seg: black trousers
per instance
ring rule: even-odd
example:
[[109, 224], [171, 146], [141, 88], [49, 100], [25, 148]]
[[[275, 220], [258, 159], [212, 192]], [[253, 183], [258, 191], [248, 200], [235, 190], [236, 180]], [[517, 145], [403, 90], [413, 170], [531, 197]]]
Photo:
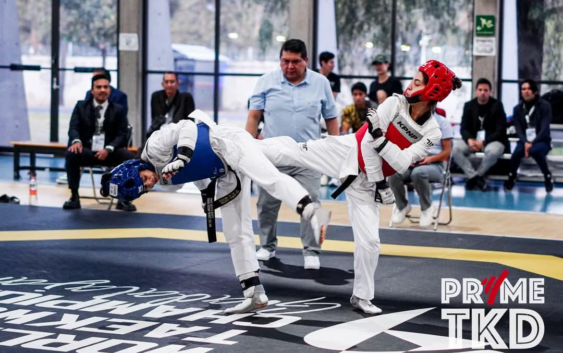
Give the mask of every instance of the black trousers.
[[[547, 156], [549, 153], [551, 148], [550, 145], [544, 142], [537, 142], [533, 143], [529, 150], [529, 155], [536, 160], [538, 166], [544, 175], [550, 174], [547, 163]], [[522, 159], [525, 157], [525, 146], [523, 142], [518, 142], [516, 147], [511, 157], [511, 163], [510, 172], [515, 176], [516, 174]]]
[[126, 148], [118, 148], [108, 155], [108, 156], [103, 162], [94, 157], [95, 153], [91, 149], [83, 148], [82, 153], [76, 154], [69, 151], [66, 152], [66, 168], [69, 188], [74, 191], [77, 191], [79, 187], [81, 175], [80, 168], [86, 166], [106, 166], [113, 167], [118, 165], [129, 159], [134, 159], [135, 155]]

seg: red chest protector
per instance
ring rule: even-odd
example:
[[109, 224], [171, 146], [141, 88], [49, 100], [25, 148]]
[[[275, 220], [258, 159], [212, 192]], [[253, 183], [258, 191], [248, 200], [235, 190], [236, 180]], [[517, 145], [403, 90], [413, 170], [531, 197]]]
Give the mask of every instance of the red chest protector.
[[[414, 134], [407, 128], [406, 130], [397, 128], [396, 123], [397, 118], [389, 124], [385, 137], [385, 138], [396, 145], [402, 150], [411, 146], [413, 142], [405, 135], [410, 132], [412, 140]], [[361, 142], [368, 130], [368, 124], [367, 122], [355, 133], [358, 146], [358, 158], [359, 166], [362, 172], [366, 173], [365, 168], [365, 164], [362, 153], [361, 146]], [[384, 177], [389, 177], [397, 172], [383, 159], [382, 169]], [[398, 126], [404, 126], [399, 120]]]

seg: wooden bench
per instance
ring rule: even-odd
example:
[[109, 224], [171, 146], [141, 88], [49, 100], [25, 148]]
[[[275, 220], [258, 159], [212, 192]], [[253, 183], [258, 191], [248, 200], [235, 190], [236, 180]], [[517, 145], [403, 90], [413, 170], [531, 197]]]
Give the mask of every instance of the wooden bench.
[[[21, 180], [20, 170], [30, 170], [30, 173], [35, 174], [36, 170], [41, 170], [63, 172], [67, 170], [65, 168], [57, 167], [52, 167], [36, 166], [36, 154], [51, 154], [57, 156], [64, 156], [68, 146], [65, 144], [53, 142], [43, 143], [28, 141], [14, 141], [9, 143], [14, 147], [14, 155], [13, 170], [14, 180]], [[20, 163], [20, 153], [29, 153], [30, 157], [30, 166], [22, 166]], [[139, 149], [136, 147], [129, 147], [129, 151], [136, 153]]]

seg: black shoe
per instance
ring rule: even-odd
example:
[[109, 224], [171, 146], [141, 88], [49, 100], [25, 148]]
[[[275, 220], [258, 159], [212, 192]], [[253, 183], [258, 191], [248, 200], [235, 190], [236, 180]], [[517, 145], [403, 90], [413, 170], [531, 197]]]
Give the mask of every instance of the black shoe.
[[478, 179], [478, 176], [476, 176], [472, 178], [467, 180], [466, 182], [465, 189], [468, 190], [473, 190], [476, 188]]
[[66, 210], [79, 209], [81, 208], [81, 206], [79, 198], [72, 197], [64, 203], [63, 208], [64, 209]]
[[487, 191], [488, 189], [488, 185], [486, 180], [485, 177], [478, 177], [477, 179], [476, 188], [482, 191]]
[[121, 210], [128, 212], [133, 212], [137, 210], [135, 205], [133, 205], [130, 201], [126, 201], [118, 200], [116, 207], [116, 209]]
[[515, 184], [515, 179], [513, 177], [509, 176], [508, 181], [507, 179], [504, 183], [504, 190], [506, 191], [510, 191], [514, 188]]
[[553, 189], [554, 185], [553, 180], [551, 174], [546, 174], [544, 178], [545, 182], [545, 188], [547, 193], [550, 193]]

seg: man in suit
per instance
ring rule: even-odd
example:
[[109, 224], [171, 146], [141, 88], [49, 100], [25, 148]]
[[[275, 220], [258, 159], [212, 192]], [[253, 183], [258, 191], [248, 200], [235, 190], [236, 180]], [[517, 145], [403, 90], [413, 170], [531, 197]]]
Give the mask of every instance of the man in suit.
[[195, 106], [193, 98], [190, 93], [178, 92], [180, 82], [176, 73], [169, 72], [164, 74], [162, 84], [163, 90], [157, 91], [152, 94], [151, 101], [151, 112], [152, 120], [151, 125], [147, 133], [147, 138], [155, 131], [159, 130], [162, 126], [171, 123], [177, 123], [181, 120], [188, 119], [188, 115], [195, 111]]
[[[95, 75], [92, 79], [91, 98], [77, 103], [71, 117], [69, 129], [69, 138], [70, 146], [66, 154], [66, 167], [69, 187], [71, 191], [71, 198], [63, 204], [63, 209], [77, 209], [81, 208], [78, 191], [81, 174], [80, 167], [85, 166], [99, 165], [116, 166], [126, 160], [134, 158], [134, 154], [127, 149], [128, 129], [128, 122], [122, 107], [108, 100], [110, 94], [109, 77], [102, 75]], [[137, 207], [127, 202], [118, 202], [116, 208], [128, 211], [135, 211]]]
[[[122, 108], [126, 117], [128, 113], [128, 99], [126, 94], [122, 91], [110, 85], [110, 91], [108, 100], [113, 103], [120, 105]], [[107, 69], [103, 68], [98, 68], [93, 71], [93, 77], [99, 75], [104, 75], [108, 77], [110, 84], [111, 82], [111, 74]], [[91, 90], [86, 92], [85, 100], [91, 99], [92, 95]]]
[[[485, 78], [480, 78], [475, 84], [475, 98], [465, 104], [461, 121], [460, 133], [463, 139], [454, 143], [452, 154], [454, 161], [463, 171], [467, 179], [466, 190], [476, 190], [486, 191], [488, 188], [485, 176], [488, 170], [495, 165], [504, 152], [508, 145], [508, 139], [506, 133], [506, 115], [502, 103], [491, 96], [492, 88], [490, 81]], [[484, 152], [484, 157], [476, 171], [469, 159], [472, 154], [480, 151]]]

